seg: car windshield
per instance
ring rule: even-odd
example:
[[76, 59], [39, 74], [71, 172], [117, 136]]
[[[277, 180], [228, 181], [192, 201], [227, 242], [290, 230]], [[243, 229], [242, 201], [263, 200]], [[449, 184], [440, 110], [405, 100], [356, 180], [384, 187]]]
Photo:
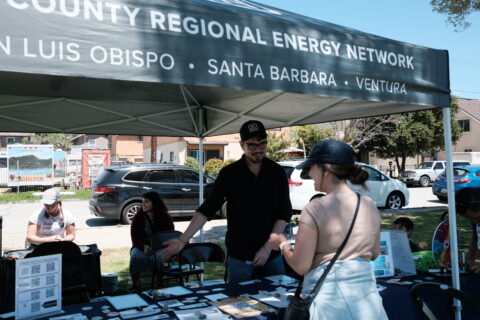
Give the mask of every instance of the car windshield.
[[[468, 175], [469, 171], [466, 170], [462, 168], [453, 168], [453, 174], [455, 178], [466, 177], [464, 176]], [[439, 175], [443, 178], [447, 177], [446, 176], [446, 171], [444, 171]]]
[[419, 164], [416, 169], [428, 169], [432, 168], [433, 162], [424, 162], [420, 164]]

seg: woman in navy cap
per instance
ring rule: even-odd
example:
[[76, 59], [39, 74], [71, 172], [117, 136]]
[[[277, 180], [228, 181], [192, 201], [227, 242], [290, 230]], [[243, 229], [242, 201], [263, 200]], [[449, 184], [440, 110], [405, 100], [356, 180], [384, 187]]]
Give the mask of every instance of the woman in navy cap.
[[345, 239], [354, 217], [357, 205], [359, 203], [357, 217], [350, 236], [310, 307], [310, 319], [387, 319], [369, 260], [375, 260], [379, 253], [380, 226], [381, 220], [375, 204], [370, 198], [358, 195], [347, 185], [347, 180], [354, 184], [363, 185], [369, 174], [354, 162], [354, 150], [343, 142], [332, 140], [325, 140], [314, 145], [308, 159], [296, 167], [307, 171], [314, 182], [315, 190], [327, 194], [323, 197], [314, 199], [304, 208], [299, 219], [299, 228], [296, 238], [294, 251], [284, 235], [271, 233], [270, 242], [272, 248], [281, 250], [287, 263], [299, 274], [304, 276], [302, 296], [305, 297], [312, 292], [313, 288]]

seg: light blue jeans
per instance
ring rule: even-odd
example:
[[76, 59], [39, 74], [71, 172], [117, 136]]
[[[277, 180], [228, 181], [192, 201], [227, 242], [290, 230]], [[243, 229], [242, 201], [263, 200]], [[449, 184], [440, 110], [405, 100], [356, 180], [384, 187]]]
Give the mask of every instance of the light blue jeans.
[[[366, 319], [371, 320], [384, 319], [388, 319], [382, 304], [382, 300], [377, 290], [376, 283], [370, 263], [362, 258], [344, 261], [337, 261], [331, 269], [310, 308], [310, 320], [341, 320]], [[328, 263], [328, 262], [309, 271], [305, 276], [302, 294], [303, 298], [312, 291], [314, 286], [323, 273]]]
[[269, 261], [264, 265], [260, 267], [256, 267], [244, 261], [233, 258], [229, 256], [227, 258], [227, 282], [240, 282], [249, 280], [262, 278], [268, 276], [283, 274], [285, 273], [285, 269], [283, 259], [281, 255]]

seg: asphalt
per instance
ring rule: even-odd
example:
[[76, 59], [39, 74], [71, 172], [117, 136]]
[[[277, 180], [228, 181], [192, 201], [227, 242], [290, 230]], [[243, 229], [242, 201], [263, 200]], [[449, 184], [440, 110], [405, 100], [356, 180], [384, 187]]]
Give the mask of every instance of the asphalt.
[[[78, 244], [87, 244], [96, 243], [100, 249], [121, 248], [127, 248], [131, 246], [130, 229], [129, 225], [122, 225], [116, 220], [95, 217], [89, 213], [87, 200], [64, 200], [64, 208], [71, 211], [76, 219], [76, 238], [75, 242]], [[3, 250], [10, 249], [19, 249], [24, 247], [25, 238], [27, 226], [27, 222], [31, 214], [41, 206], [38, 201], [33, 201], [29, 202], [0, 204], [0, 214], [3, 218], [3, 241], [2, 246]], [[446, 203], [442, 203], [432, 195], [431, 188], [410, 188], [410, 203], [406, 208], [399, 210], [381, 210], [382, 214], [396, 214], [407, 215], [412, 212], [417, 212], [446, 209]], [[226, 227], [226, 219], [219, 219], [207, 222], [204, 227], [204, 241], [217, 242], [224, 242]], [[183, 232], [187, 228], [189, 221], [175, 221], [175, 229]], [[199, 241], [200, 233], [197, 233], [194, 238]]]

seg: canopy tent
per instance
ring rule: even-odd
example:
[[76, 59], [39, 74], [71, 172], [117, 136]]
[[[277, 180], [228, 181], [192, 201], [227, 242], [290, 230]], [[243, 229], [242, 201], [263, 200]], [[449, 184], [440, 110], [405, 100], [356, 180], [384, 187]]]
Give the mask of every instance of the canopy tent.
[[443, 107], [449, 120], [450, 91], [449, 87], [448, 52], [411, 45], [346, 28], [244, 0], [105, 0], [8, 0], [0, 2], [0, 125], [1, 131], [24, 132], [50, 132], [199, 137], [200, 149], [202, 145], [202, 137], [236, 132], [246, 119], [259, 119], [269, 128], [323, 122]]

